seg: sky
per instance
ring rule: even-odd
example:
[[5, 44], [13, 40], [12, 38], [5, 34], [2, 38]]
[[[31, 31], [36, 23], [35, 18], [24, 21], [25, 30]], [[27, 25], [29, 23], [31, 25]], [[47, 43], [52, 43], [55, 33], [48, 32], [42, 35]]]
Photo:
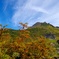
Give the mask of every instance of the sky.
[[18, 29], [19, 25], [19, 22], [28, 23], [28, 26], [31, 26], [37, 22], [46, 22], [51, 24], [55, 26], [59, 26], [59, 0], [0, 0], [0, 24], [4, 25], [7, 24], [8, 26], [6, 27], [14, 29]]

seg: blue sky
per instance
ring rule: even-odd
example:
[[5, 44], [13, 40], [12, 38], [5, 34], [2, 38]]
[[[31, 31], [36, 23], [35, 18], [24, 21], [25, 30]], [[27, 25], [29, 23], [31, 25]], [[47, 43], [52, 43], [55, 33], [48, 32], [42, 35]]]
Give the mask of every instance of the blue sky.
[[59, 26], [59, 0], [0, 0], [0, 24], [4, 24], [2, 25], [8, 24], [8, 28], [12, 28], [17, 29], [19, 25], [19, 22], [27, 23], [26, 22], [29, 24], [27, 25], [30, 26], [37, 22], [45, 22], [53, 24], [55, 26]]

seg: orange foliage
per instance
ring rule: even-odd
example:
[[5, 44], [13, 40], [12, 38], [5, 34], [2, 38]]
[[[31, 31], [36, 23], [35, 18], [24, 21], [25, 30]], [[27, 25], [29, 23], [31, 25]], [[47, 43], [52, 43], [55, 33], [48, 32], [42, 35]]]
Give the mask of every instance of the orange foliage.
[[[55, 53], [55, 49], [51, 44], [50, 46], [50, 42], [48, 42], [45, 38], [41, 37], [37, 37], [37, 40], [33, 40], [30, 35], [30, 32], [27, 30], [20, 30], [19, 33], [19, 37], [17, 37], [12, 41], [14, 42], [10, 42], [11, 37], [9, 33], [5, 34], [2, 34], [1, 39], [2, 39], [2, 43], [0, 43], [1, 45], [0, 44], [2, 51], [5, 51], [6, 49], [6, 52], [3, 52], [8, 55], [13, 59], [15, 59], [17, 58], [14, 58], [18, 56], [16, 56], [13, 58], [13, 53], [15, 52], [19, 53], [19, 56], [18, 57], [20, 57], [20, 59], [52, 59], [52, 56], [53, 58]], [[32, 41], [28, 42], [30, 41], [26, 42], [25, 41], [26, 39], [30, 39], [28, 40], [32, 39]]]

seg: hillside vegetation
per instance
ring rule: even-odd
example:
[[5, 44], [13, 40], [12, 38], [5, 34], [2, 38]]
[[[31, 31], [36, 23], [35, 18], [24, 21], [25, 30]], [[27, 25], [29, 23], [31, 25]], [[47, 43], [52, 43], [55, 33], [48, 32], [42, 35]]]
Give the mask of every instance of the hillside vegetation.
[[8, 29], [4, 28], [7, 26], [4, 26], [0, 25], [1, 26], [0, 31], [0, 59], [54, 59], [59, 57], [59, 42], [58, 44], [59, 36], [59, 28], [57, 28], [53, 26], [50, 24], [43, 22], [45, 23], [37, 23], [33, 25], [33, 26], [26, 29], [24, 29], [26, 26], [27, 28], [27, 23], [25, 24], [19, 23], [22, 24], [24, 26], [23, 29], [22, 30], [18, 30]]

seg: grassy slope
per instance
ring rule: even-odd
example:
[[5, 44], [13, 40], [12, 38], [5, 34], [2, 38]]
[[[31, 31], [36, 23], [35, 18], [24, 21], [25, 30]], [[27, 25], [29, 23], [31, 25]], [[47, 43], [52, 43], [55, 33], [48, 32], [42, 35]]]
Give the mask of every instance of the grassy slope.
[[[43, 24], [42, 26], [29, 28], [27, 30], [31, 31], [30, 32], [31, 37], [35, 39], [35, 37], [41, 37], [41, 36], [45, 37], [45, 34], [47, 34], [51, 33], [55, 35], [56, 36], [56, 40], [59, 40], [59, 28], [54, 27], [50, 25], [45, 25]], [[10, 29], [6, 32], [10, 33], [11, 37], [14, 38], [20, 35], [17, 34], [19, 34], [19, 30], [16, 30]]]

